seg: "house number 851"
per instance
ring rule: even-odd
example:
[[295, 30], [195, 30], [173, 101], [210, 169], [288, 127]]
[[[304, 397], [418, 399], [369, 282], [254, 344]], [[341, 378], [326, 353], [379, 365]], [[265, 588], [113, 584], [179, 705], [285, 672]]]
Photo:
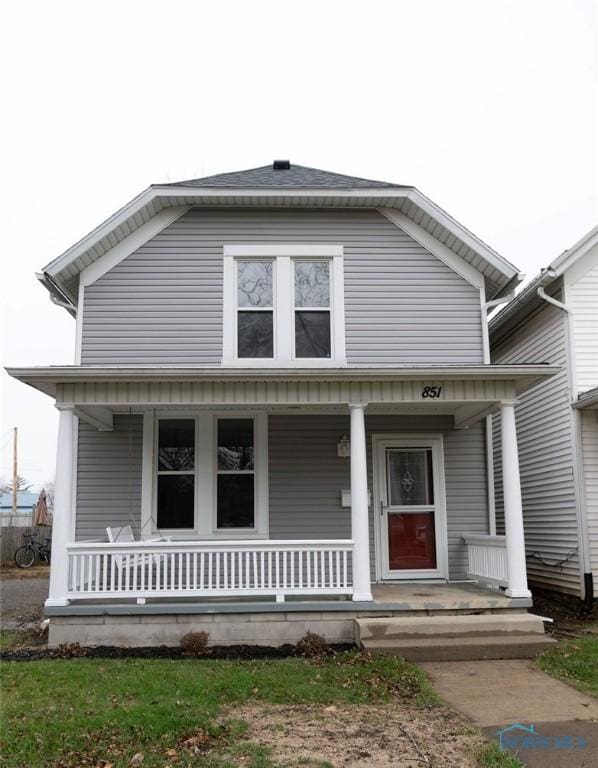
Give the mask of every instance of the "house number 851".
[[421, 395], [423, 399], [428, 399], [426, 398], [434, 399], [439, 398], [441, 394], [442, 390], [442, 386], [427, 386], [423, 388]]

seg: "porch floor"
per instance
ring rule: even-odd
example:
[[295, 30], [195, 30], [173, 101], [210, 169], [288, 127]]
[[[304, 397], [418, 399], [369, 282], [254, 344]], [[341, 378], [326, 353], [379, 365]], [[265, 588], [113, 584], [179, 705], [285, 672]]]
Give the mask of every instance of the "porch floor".
[[372, 583], [373, 602], [355, 602], [348, 598], [334, 596], [313, 598], [289, 597], [285, 602], [277, 603], [272, 598], [215, 598], [198, 600], [194, 598], [153, 598], [140, 605], [130, 600], [111, 601], [107, 600], [78, 600], [66, 606], [46, 607], [45, 611], [47, 616], [90, 615], [109, 615], [259, 613], [279, 612], [286, 613], [323, 611], [328, 612], [410, 612], [429, 612], [433, 613], [445, 611], [484, 612], [525, 609], [532, 606], [531, 598], [508, 598], [503, 591], [491, 589], [473, 582], [448, 583]]

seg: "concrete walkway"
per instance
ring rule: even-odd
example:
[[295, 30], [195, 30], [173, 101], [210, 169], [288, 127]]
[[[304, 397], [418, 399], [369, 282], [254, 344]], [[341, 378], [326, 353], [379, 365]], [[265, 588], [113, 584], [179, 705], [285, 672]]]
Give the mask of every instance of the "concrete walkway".
[[516, 723], [534, 727], [535, 738], [531, 733], [517, 728], [508, 732], [519, 745], [514, 751], [528, 768], [556, 768], [562, 766], [568, 768], [598, 768], [598, 701], [547, 675], [535, 667], [531, 660], [505, 660], [500, 661], [446, 662], [427, 662], [420, 665], [426, 671], [439, 695], [455, 709], [467, 716], [490, 737], [497, 739], [497, 732]]

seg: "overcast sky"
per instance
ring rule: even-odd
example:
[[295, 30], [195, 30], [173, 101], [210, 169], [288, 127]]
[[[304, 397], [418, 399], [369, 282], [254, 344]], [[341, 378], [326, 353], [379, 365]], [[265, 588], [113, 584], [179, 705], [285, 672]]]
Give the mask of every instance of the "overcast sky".
[[[9, 366], [74, 362], [74, 320], [53, 304], [35, 278], [36, 272], [149, 184], [269, 164], [275, 158], [349, 174], [416, 186], [530, 276], [598, 222], [596, 4], [590, 0], [405, 0], [233, 2], [104, 0], [35, 2], [21, 1], [2, 4], [0, 23], [0, 63], [2, 79], [0, 242], [2, 263], [2, 363]], [[0, 477], [10, 475], [10, 429], [18, 424], [20, 472], [37, 485], [53, 477], [57, 416], [50, 399], [1, 374]]]

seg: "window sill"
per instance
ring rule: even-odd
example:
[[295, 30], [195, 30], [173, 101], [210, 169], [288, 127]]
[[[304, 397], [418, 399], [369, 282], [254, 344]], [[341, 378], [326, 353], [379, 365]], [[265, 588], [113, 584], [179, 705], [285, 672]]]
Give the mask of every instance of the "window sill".
[[171, 538], [173, 543], [180, 541], [211, 541], [252, 540], [264, 540], [268, 539], [268, 532], [243, 529], [231, 529], [231, 533], [225, 533], [220, 531], [211, 533], [196, 531], [183, 533], [172, 530], [168, 530], [164, 529], [159, 532], [156, 531], [152, 533], [152, 538], [159, 537], [165, 538], [167, 537]]
[[338, 359], [320, 358], [316, 359], [312, 358], [285, 360], [266, 358], [245, 358], [247, 359], [221, 360], [221, 367], [226, 368], [271, 368], [275, 369], [328, 368], [338, 368], [347, 367], [347, 362], [346, 358]]

